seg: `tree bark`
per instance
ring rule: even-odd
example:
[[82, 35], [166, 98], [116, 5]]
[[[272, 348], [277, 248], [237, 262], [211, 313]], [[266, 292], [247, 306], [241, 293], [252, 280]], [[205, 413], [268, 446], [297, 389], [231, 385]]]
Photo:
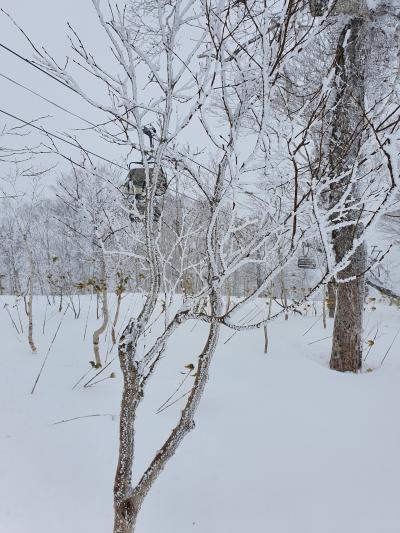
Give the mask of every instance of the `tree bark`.
[[114, 527], [113, 533], [134, 533], [135, 529], [137, 516], [138, 514], [138, 509], [132, 504], [131, 500], [124, 500], [119, 504], [115, 506], [115, 510]]
[[[366, 262], [365, 244], [361, 244], [353, 254], [349, 266], [340, 272], [336, 290], [337, 302], [334, 324], [330, 368], [343, 372], [347, 371], [356, 372], [362, 368], [362, 342], [363, 314], [365, 290], [365, 278], [364, 274]], [[347, 228], [347, 239], [342, 230], [340, 240], [335, 246], [344, 250], [353, 243], [353, 228]], [[341, 284], [339, 279], [354, 278]]]
[[336, 56], [336, 99], [334, 110], [330, 155], [331, 177], [333, 181], [330, 198], [332, 206], [338, 205], [338, 211], [333, 214], [332, 223], [342, 223], [339, 228], [333, 231], [332, 237], [333, 247], [337, 265], [344, 260], [344, 266], [337, 275], [336, 296], [336, 307], [330, 365], [333, 370], [357, 372], [362, 366], [362, 325], [363, 315], [366, 261], [365, 246], [361, 239], [363, 231], [360, 208], [356, 205], [358, 198], [357, 180], [354, 179], [364, 126], [364, 85], [367, 24], [363, 18], [354, 17], [344, 28], [339, 39]]
[[124, 378], [124, 385], [120, 421], [120, 440], [119, 457], [114, 486], [114, 528], [113, 533], [134, 533], [138, 514], [145, 498], [156, 480], [185, 437], [194, 427], [194, 417], [208, 379], [210, 364], [216, 348], [219, 336], [220, 326], [218, 321], [212, 322], [206, 343], [199, 357], [195, 380], [178, 422], [143, 474], [136, 486], [132, 487], [132, 472], [134, 461], [134, 432], [136, 411], [143, 395], [143, 384], [134, 361], [135, 345], [131, 342], [134, 325], [133, 320], [125, 330], [121, 338], [119, 346], [119, 354], [121, 367]]
[[[138, 506], [133, 504], [130, 498], [132, 483], [132, 472], [134, 457], [134, 434], [136, 411], [140, 401], [140, 390], [139, 379], [136, 366], [133, 361], [133, 357], [129, 353], [130, 349], [125, 341], [125, 336], [126, 332], [124, 332], [119, 345], [119, 357], [124, 379], [123, 393], [121, 402], [120, 425], [119, 454], [118, 463], [114, 483], [114, 533], [133, 533], [135, 528], [136, 520], [139, 510]], [[128, 325], [127, 329], [132, 326]]]

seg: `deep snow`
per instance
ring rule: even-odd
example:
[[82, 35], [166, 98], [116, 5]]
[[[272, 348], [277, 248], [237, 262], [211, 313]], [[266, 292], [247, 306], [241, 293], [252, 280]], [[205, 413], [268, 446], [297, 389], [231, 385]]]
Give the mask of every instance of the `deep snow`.
[[[262, 330], [237, 334], [227, 344], [223, 343], [233, 332], [224, 330], [211, 370], [211, 376], [196, 419], [196, 427], [167, 466], [145, 502], [137, 527], [137, 533], [338, 533], [400, 533], [400, 414], [400, 334], [381, 367], [380, 362], [400, 327], [400, 310], [381, 303], [367, 305], [365, 330], [371, 340], [378, 328], [377, 338], [360, 375], [339, 374], [328, 370], [329, 339], [313, 342], [330, 335], [332, 320], [324, 331], [321, 319], [305, 334], [321, 314], [319, 305], [316, 318], [310, 309], [307, 317], [291, 316], [288, 321], [282, 319], [270, 325], [270, 352], [264, 355]], [[13, 297], [0, 297], [0, 399], [1, 403], [0, 446], [0, 533], [110, 533], [112, 529], [112, 487], [118, 440], [118, 416], [121, 382], [117, 360], [105, 373], [117, 372], [117, 379], [108, 379], [88, 389], [71, 387], [89, 367], [91, 333], [95, 324], [93, 304], [85, 342], [83, 338], [89, 297], [82, 297], [83, 312], [77, 321], [69, 310], [64, 318], [54, 307], [46, 310], [48, 318], [44, 336], [42, 330], [46, 299], [36, 299], [35, 337], [39, 350], [33, 356], [24, 337], [17, 334], [3, 305], [8, 302], [10, 311], [17, 321]], [[193, 362], [206, 332], [203, 324], [186, 324], [173, 339], [158, 375], [149, 388], [150, 397], [141, 411], [136, 435], [139, 468], [143, 470], [179, 413], [182, 401], [158, 415], [153, 412], [169, 397], [181, 379], [185, 364]], [[29, 393], [61, 318], [63, 320], [34, 395]], [[130, 305], [137, 308], [139, 295], [126, 297], [122, 318]], [[60, 423], [53, 422], [94, 414], [105, 415]], [[21, 301], [19, 305], [22, 319], [26, 322]]]

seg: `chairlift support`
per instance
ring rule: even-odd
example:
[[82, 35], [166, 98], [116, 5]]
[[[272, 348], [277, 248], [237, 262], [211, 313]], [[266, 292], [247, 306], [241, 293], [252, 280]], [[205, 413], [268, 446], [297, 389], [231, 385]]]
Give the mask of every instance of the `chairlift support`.
[[310, 256], [310, 248], [309, 244], [303, 243], [302, 246], [302, 254], [298, 259], [298, 268], [315, 270], [317, 265], [316, 266], [316, 262], [315, 258]]
[[[146, 172], [142, 161], [134, 161], [129, 164], [129, 172], [124, 187], [128, 197], [128, 201], [130, 212], [129, 217], [132, 222], [140, 222], [144, 220], [144, 215], [146, 207]], [[157, 223], [161, 215], [161, 206], [158, 198], [164, 195], [167, 190], [167, 179], [164, 171], [161, 167], [158, 173], [155, 195], [154, 210], [154, 221]], [[149, 137], [151, 155], [153, 151], [153, 137], [156, 131], [153, 126], [143, 127], [143, 133]], [[154, 167], [154, 163], [150, 163], [150, 167], [149, 171], [151, 180], [153, 179]], [[141, 165], [135, 168], [130, 167], [134, 164]]]

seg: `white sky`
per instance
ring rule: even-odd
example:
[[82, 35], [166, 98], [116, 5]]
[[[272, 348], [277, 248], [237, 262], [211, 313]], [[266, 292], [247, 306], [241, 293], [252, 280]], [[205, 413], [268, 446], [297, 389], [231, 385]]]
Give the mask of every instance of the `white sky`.
[[[71, 0], [65, 1], [43, 0], [0, 0], [1, 7], [13, 17], [38, 47], [43, 46], [62, 64], [69, 53], [69, 42], [67, 36], [67, 22], [71, 23], [88, 44], [90, 49], [107, 64], [107, 43], [90, 0]], [[7, 76], [93, 122], [103, 121], [104, 117], [76, 94], [0, 48], [0, 74]], [[14, 85], [0, 76], [1, 103], [0, 108], [24, 119], [28, 120], [47, 115], [52, 116], [41, 121], [41, 125], [52, 132], [70, 131], [74, 128], [88, 127], [86, 124], [49, 104], [23, 89]], [[27, 58], [32, 58], [33, 51], [19, 31], [5, 15], [0, 13], [0, 42]], [[118, 159], [120, 154], [115, 152], [115, 148], [102, 142], [94, 132], [79, 133], [79, 138], [85, 147], [111, 159]], [[0, 127], [17, 125], [16, 122], [0, 113]], [[38, 142], [40, 132], [35, 138], [24, 141], [25, 143]], [[79, 151], [65, 148], [75, 158]], [[92, 90], [95, 94], [98, 86], [90, 81]], [[43, 166], [52, 160], [45, 158], [41, 159]], [[5, 167], [0, 167], [3, 173]]]
[[[1, 7], [12, 16], [26, 32], [37, 47], [43, 46], [60, 64], [64, 64], [66, 56], [71, 55], [67, 24], [70, 23], [99, 62], [115, 72], [115, 61], [109, 50], [108, 39], [100, 25], [91, 0], [7, 0], [0, 0]], [[40, 125], [52, 133], [73, 132], [77, 128], [87, 128], [88, 125], [1, 77], [5, 75], [28, 87], [34, 91], [94, 123], [104, 122], [105, 116], [92, 107], [80, 97], [39, 71], [8, 53], [0, 47], [0, 85], [1, 97], [0, 108], [27, 121], [40, 117], [51, 116], [40, 121]], [[5, 14], [0, 13], [0, 42], [29, 59], [33, 57], [34, 52], [18, 29], [13, 24]], [[82, 146], [112, 161], [119, 161], [126, 156], [126, 151], [102, 141], [94, 131], [85, 131], [78, 134]], [[61, 169], [65, 169], [69, 164], [53, 156], [45, 155], [37, 157], [33, 164], [39, 170], [57, 163], [57, 167], [46, 176], [45, 183], [50, 185], [56, 181]], [[209, 141], [200, 125], [195, 122], [183, 134], [181, 141], [190, 142], [193, 148], [203, 148]], [[102, 96], [103, 86], [93, 78], [88, 77], [82, 70], [73, 69], [81, 86], [90, 87], [90, 96]], [[31, 146], [47, 139], [38, 132], [22, 139], [23, 144]], [[79, 159], [79, 151], [60, 142], [58, 147], [73, 158]], [[21, 125], [0, 113], [0, 128]], [[245, 158], [251, 144], [250, 137], [242, 138], [241, 147]], [[21, 141], [17, 137], [5, 141], [0, 138], [0, 142], [12, 146]], [[10, 168], [0, 163], [0, 177], [6, 175]], [[128, 160], [138, 160], [140, 155], [134, 152]], [[246, 181], [251, 181], [252, 177], [246, 174]], [[204, 162], [209, 163], [206, 153]], [[188, 35], [188, 43], [193, 37]]]
[[[70, 52], [67, 34], [67, 22], [71, 23], [78, 33], [88, 44], [90, 49], [108, 65], [113, 64], [109, 55], [107, 41], [99, 24], [91, 0], [0, 0], [0, 6], [12, 16], [24, 29], [37, 46], [44, 46], [61, 63]], [[93, 122], [103, 121], [104, 116], [72, 92], [0, 48], [0, 73], [11, 78]], [[5, 110], [26, 120], [31, 120], [40, 116], [52, 115], [41, 122], [42, 125], [52, 132], [71, 131], [75, 128], [83, 128], [85, 124], [6, 80], [0, 76], [0, 91], [1, 97], [0, 108]], [[0, 12], [0, 42], [24, 56], [31, 59], [33, 52], [25, 39], [4, 14]], [[89, 131], [78, 135], [84, 147], [117, 162], [122, 154], [118, 149], [100, 140], [97, 134]], [[40, 169], [56, 162], [48, 156], [44, 156], [35, 163]], [[0, 113], [0, 128], [19, 124]], [[61, 165], [46, 177], [46, 183], [50, 184], [54, 182], [59, 174], [59, 169], [66, 165]], [[30, 137], [25, 143], [38, 142], [41, 137], [39, 133], [34, 137]], [[73, 157], [78, 157], [78, 151], [72, 148], [64, 148]], [[6, 165], [0, 165], [0, 177], [8, 172]], [[98, 89], [97, 85], [91, 81], [94, 95]], [[193, 138], [198, 138], [197, 131]]]

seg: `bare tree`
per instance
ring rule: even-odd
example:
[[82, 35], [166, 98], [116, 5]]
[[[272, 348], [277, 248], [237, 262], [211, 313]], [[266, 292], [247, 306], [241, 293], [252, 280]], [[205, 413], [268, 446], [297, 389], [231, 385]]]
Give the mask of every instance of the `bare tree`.
[[33, 178], [30, 183], [31, 187], [30, 190], [23, 192], [18, 188], [18, 174], [8, 177], [7, 183], [8, 185], [8, 190], [12, 190], [12, 194], [4, 194], [2, 199], [3, 205], [5, 205], [15, 224], [15, 229], [20, 240], [22, 256], [26, 259], [23, 264], [25, 272], [16, 272], [15, 261], [15, 257], [12, 261], [14, 272], [14, 283], [16, 283], [16, 289], [20, 291], [20, 279], [23, 275], [26, 288], [21, 292], [24, 296], [26, 314], [28, 318], [27, 339], [30, 347], [33, 353], [38, 351], [34, 339], [34, 302], [35, 284], [39, 281], [37, 256], [38, 240], [35, 233], [35, 222], [37, 222], [36, 214], [40, 207], [41, 203], [42, 185], [41, 187], [40, 178]]
[[[93, 4], [124, 76], [117, 77], [100, 66], [77, 36], [72, 40], [74, 52], [89, 71], [106, 86], [111, 98], [111, 105], [95, 101], [49, 56], [41, 55], [40, 65], [68, 84], [86, 100], [112, 117], [112, 126], [120, 128], [122, 136], [107, 134], [110, 141], [140, 151], [145, 178], [145, 207], [142, 222], [135, 211], [135, 202], [128, 202], [137, 237], [130, 250], [116, 250], [142, 262], [148, 287], [144, 304], [137, 316], [130, 319], [119, 341], [119, 358], [124, 380], [120, 425], [120, 449], [114, 489], [115, 513], [114, 533], [132, 533], [145, 496], [184, 437], [194, 426], [194, 417], [206, 383], [222, 325], [238, 330], [258, 327], [275, 316], [267, 316], [252, 324], [240, 325], [235, 321], [242, 307], [257, 298], [295, 255], [297, 247], [304, 237], [302, 231], [291, 241], [287, 237], [292, 218], [292, 202], [282, 205], [278, 198], [268, 198], [265, 208], [248, 216], [246, 205], [241, 202], [240, 177], [254, 173], [257, 166], [271, 168], [268, 158], [270, 139], [268, 103], [280, 89], [277, 83], [282, 63], [294, 54], [304, 39], [297, 26], [298, 2], [289, 3], [283, 14], [260, 3], [234, 7], [227, 3], [187, 1], [169, 2], [130, 3], [126, 10], [110, 9], [108, 21], [96, 0]], [[134, 435], [137, 410], [146, 394], [146, 387], [175, 331], [188, 320], [200, 320], [209, 324], [207, 339], [194, 367], [195, 377], [177, 424], [136, 484], [132, 486], [132, 475], [135, 464]], [[170, 177], [169, 191], [175, 193], [177, 172], [186, 194], [194, 200], [179, 208], [179, 224], [170, 224], [167, 207], [158, 219], [156, 197], [159, 176], [166, 171]], [[260, 283], [234, 305], [223, 306], [223, 289], [237, 271], [266, 262], [268, 257], [268, 264]], [[166, 298], [163, 312], [168, 315], [164, 330], [141, 355], [142, 337], [158, 315], [160, 290], [172, 293], [189, 277], [196, 281], [196, 289], [187, 293], [177, 310], [175, 297]], [[207, 156], [181, 142], [196, 120], [205, 135]], [[240, 153], [239, 139], [251, 123], [256, 123], [256, 135], [250, 150], [244, 157]], [[189, 46], [181, 47], [178, 42], [187, 31], [197, 36]], [[154, 148], [150, 150], [146, 140], [149, 122], [157, 126], [153, 134]], [[192, 254], [193, 240], [200, 242], [204, 255]], [[161, 246], [163, 231], [170, 235], [169, 250]], [[283, 16], [285, 31], [277, 29], [276, 16]], [[201, 219], [197, 218], [192, 204], [201, 204]], [[295, 207], [300, 212], [309, 208], [305, 200]], [[145, 77], [149, 80], [144, 90], [140, 81]]]
[[[106, 250], [107, 243], [112, 244], [117, 233], [122, 231], [128, 226], [127, 221], [121, 218], [124, 212], [119, 205], [120, 191], [113, 182], [115, 178], [110, 170], [102, 167], [100, 176], [97, 176], [79, 169], [73, 171], [71, 175], [63, 177], [58, 186], [58, 197], [68, 209], [59, 220], [64, 226], [71, 240], [84, 254], [94, 267], [93, 275], [79, 283], [79, 289], [89, 288], [100, 297], [102, 308], [102, 321], [93, 333], [93, 346], [94, 360], [92, 364], [97, 368], [102, 367], [102, 359], [100, 353], [100, 337], [106, 331], [109, 321], [109, 305], [108, 301], [109, 281], [109, 269]], [[71, 220], [71, 212], [75, 214], [75, 225]]]

